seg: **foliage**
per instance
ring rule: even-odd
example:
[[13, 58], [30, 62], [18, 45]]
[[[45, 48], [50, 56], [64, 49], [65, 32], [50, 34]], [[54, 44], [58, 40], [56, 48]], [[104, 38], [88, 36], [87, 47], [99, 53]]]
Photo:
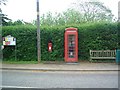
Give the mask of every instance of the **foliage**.
[[5, 26], [9, 25], [8, 22], [11, 22], [11, 19], [8, 18], [7, 15], [3, 14], [0, 14], [0, 17], [2, 17], [2, 25]]
[[[3, 26], [10, 26], [23, 25], [33, 25], [31, 23], [23, 21], [24, 20], [19, 20], [19, 19], [15, 21], [13, 21], [10, 19], [8, 19], [8, 21], [3, 21], [6, 19], [4, 18], [6, 17], [2, 18], [3, 19], [2, 22]], [[7, 20], [7, 16], [6, 18]]]
[[89, 50], [112, 50], [117, 48], [117, 24], [103, 23], [91, 23], [93, 24], [84, 25], [80, 27], [78, 27], [79, 29], [79, 54], [80, 56], [78, 57], [89, 58]]
[[36, 61], [20, 61], [11, 60], [7, 61], [3, 61], [2, 63], [5, 64], [38, 64], [38, 62]]
[[[11, 26], [16, 25], [22, 25], [25, 24], [23, 23], [28, 24], [22, 20], [19, 20], [12, 22], [11, 18], [10, 20], [7, 15], [2, 13], [2, 9], [0, 7], [0, 18], [2, 21], [2, 26], [9, 26], [13, 25]], [[3, 5], [1, 4], [6, 5], [7, 0], [0, 0], [0, 5]], [[1, 23], [0, 22], [0, 24], [1, 24]]]
[[[117, 48], [117, 23], [111, 23], [101, 22], [99, 23], [91, 23], [78, 25], [78, 24], [73, 25], [59, 26], [51, 26], [53, 27], [47, 26], [41, 26], [41, 57], [42, 61], [50, 60], [48, 61], [60, 60], [64, 60], [64, 32], [65, 28], [71, 27], [75, 27], [78, 28], [78, 32], [79, 38], [78, 37], [79, 43], [79, 59], [89, 59], [89, 51], [90, 49], [94, 50], [109, 49], [113, 49]], [[4, 26], [3, 29], [3, 36], [10, 35], [11, 35], [17, 38], [17, 47], [16, 45], [17, 51], [16, 49], [17, 56], [17, 60], [21, 61], [22, 60], [28, 61], [35, 60], [36, 62], [37, 58], [37, 36], [36, 27], [32, 25], [22, 25], [17, 26]], [[14, 52], [14, 47], [8, 47], [8, 46], [3, 50], [4, 60], [14, 59], [15, 51]], [[53, 44], [53, 50], [52, 52], [48, 52], [48, 41], [51, 40]]]
[[104, 3], [100, 2], [96, 1], [98, 2], [92, 2], [94, 1], [90, 2], [92, 1], [84, 2], [79, 2], [79, 1], [76, 3], [74, 3], [72, 8], [73, 8], [78, 11], [83, 15], [83, 18], [84, 22], [94, 22], [98, 21], [96, 22], [103, 21], [110, 21], [110, 23], [113, 19], [113, 16], [115, 15], [113, 15], [111, 10], [104, 5]]
[[[111, 11], [110, 9], [105, 6], [104, 5], [103, 3], [99, 2], [88, 2], [82, 3], [78, 2], [74, 4], [71, 9], [67, 9], [67, 10], [61, 13], [57, 13], [57, 12], [53, 14], [54, 13], [49, 12], [45, 14], [43, 14], [40, 18], [40, 25], [43, 26], [49, 26], [64, 25], [79, 24], [91, 22], [96, 22], [105, 21], [112, 22], [114, 18], [113, 18], [114, 16]], [[14, 22], [13, 22], [8, 18], [7, 17], [7, 16], [3, 14], [2, 16], [3, 26], [17, 25], [30, 24], [32, 23], [29, 23], [28, 23], [22, 20], [18, 20]], [[35, 26], [36, 24], [36, 19], [33, 23]]]
[[6, 1], [8, 0], [0, 0], [0, 5], [2, 5], [2, 4], [6, 5]]
[[118, 24], [118, 49], [120, 49], [120, 21]]
[[18, 20], [13, 22], [11, 21], [7, 22], [7, 25], [5, 26], [13, 26], [20, 25], [24, 25], [24, 21], [22, 20]]
[[[26, 60], [30, 60], [34, 59], [35, 61], [36, 57], [36, 33], [35, 29], [37, 29], [33, 26], [28, 26], [22, 25], [24, 26], [17, 25], [19, 26], [9, 26], [3, 27], [3, 36], [12, 35], [12, 36], [17, 38], [17, 41], [16, 45], [17, 43], [16, 49], [17, 49], [16, 51], [17, 55], [17, 59], [19, 60], [23, 59]], [[3, 54], [4, 58], [10, 59], [10, 58], [14, 59], [15, 57], [15, 47], [12, 47], [8, 46], [10, 47], [5, 47], [4, 51], [3, 49]]]
[[93, 22], [99, 22], [104, 21], [111, 22], [115, 21], [114, 15], [113, 15], [111, 10], [104, 5], [103, 3], [99, 2], [87, 2], [81, 3], [83, 2], [76, 2], [78, 3], [74, 3], [71, 9], [67, 9], [67, 10], [61, 13], [56, 13], [54, 14], [50, 12], [47, 13], [42, 15], [40, 21], [41, 19], [41, 25], [55, 26], [56, 25], [63, 25], [78, 24]]
[[50, 12], [46, 13], [48, 14], [44, 14], [41, 16], [41, 20], [39, 21], [41, 21], [41, 25], [46, 25], [50, 26], [51, 24], [51, 26], [60, 25], [68, 25], [73, 23], [76, 24], [80, 24], [81, 21], [82, 23], [82, 18], [81, 14], [77, 11], [76, 11], [73, 9], [67, 9], [69, 10], [62, 12], [64, 13], [55, 13], [55, 15], [54, 15]]
[[[0, 20], [1, 20], [0, 24], [2, 24], [4, 26], [8, 25], [8, 21], [9, 22], [12, 20], [8, 18], [7, 15], [2, 13], [2, 9], [0, 7]], [[1, 4], [6, 5], [7, 0], [0, 0], [0, 5], [3, 5]]]
[[83, 15], [82, 17], [81, 13], [73, 9], [68, 9], [67, 11], [63, 12], [65, 22], [67, 22], [64, 24], [69, 25], [74, 23], [75, 24], [79, 24], [83, 22], [82, 19]]

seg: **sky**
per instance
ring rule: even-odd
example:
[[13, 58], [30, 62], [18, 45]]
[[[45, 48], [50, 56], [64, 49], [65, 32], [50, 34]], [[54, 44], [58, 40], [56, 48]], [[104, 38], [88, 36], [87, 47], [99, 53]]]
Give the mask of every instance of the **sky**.
[[[7, 4], [6, 6], [2, 5], [2, 12], [7, 15], [8, 15], [8, 18], [12, 19], [14, 21], [19, 20], [17, 19], [23, 20], [27, 22], [33, 22], [31, 21], [36, 20], [37, 15], [36, 10], [36, 0], [6, 0], [9, 1], [5, 4]], [[50, 12], [49, 11], [53, 13], [56, 12], [61, 12], [67, 10], [70, 6], [71, 8], [71, 4], [77, 2], [77, 0], [39, 0], [40, 6], [40, 15], [42, 15], [44, 13]], [[104, 5], [111, 9], [113, 14], [117, 17], [118, 17], [118, 1], [120, 0], [98, 0], [104, 3]], [[86, 0], [82, 0], [84, 1]]]

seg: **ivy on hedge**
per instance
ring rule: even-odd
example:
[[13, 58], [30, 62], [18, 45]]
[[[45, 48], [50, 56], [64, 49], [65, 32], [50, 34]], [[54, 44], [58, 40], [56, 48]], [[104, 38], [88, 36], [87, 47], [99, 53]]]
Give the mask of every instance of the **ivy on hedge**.
[[[57, 60], [64, 60], [64, 32], [65, 28], [71, 27], [75, 27], [78, 28], [78, 32], [79, 38], [78, 37], [79, 43], [78, 41], [79, 47], [79, 59], [89, 59], [89, 51], [90, 49], [94, 50], [113, 49], [117, 48], [118, 33], [117, 32], [118, 28], [117, 27], [117, 23], [108, 23], [102, 22], [100, 23], [96, 23], [77, 25], [59, 26], [50, 27], [46, 26], [41, 26], [41, 60], [45, 61], [46, 60], [54, 61]], [[24, 25], [20, 26], [4, 26], [2, 32], [3, 33], [2, 36], [12, 35], [12, 36], [16, 37], [17, 41], [17, 46], [16, 44], [17, 52], [16, 50], [17, 56], [17, 60], [26, 60], [30, 61], [33, 60], [37, 60], [37, 30], [36, 26], [31, 26]], [[14, 59], [15, 52], [14, 47], [7, 46], [3, 51], [4, 60], [7, 60]], [[48, 52], [48, 42], [50, 39], [53, 43], [53, 50], [52, 52]]]

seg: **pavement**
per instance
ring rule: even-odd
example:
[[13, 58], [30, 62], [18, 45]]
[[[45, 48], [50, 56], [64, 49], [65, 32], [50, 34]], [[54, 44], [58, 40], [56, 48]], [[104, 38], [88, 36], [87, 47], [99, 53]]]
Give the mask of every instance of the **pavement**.
[[117, 71], [119, 70], [118, 66], [119, 68], [119, 65], [115, 63], [96, 63], [84, 62], [80, 62], [78, 63], [62, 63], [54, 64], [56, 63], [50, 64], [51, 63], [43, 64], [44, 63], [36, 64], [2, 64], [2, 68], [0, 69], [7, 70], [31, 70], [46, 71]]

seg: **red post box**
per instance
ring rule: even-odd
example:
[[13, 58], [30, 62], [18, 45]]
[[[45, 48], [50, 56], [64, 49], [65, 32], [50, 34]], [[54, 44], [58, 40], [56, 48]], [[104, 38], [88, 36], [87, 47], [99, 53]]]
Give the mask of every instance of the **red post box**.
[[48, 51], [51, 52], [52, 52], [52, 44], [51, 40], [48, 44]]
[[77, 28], [67, 28], [65, 29], [64, 40], [64, 45], [65, 43], [64, 48], [64, 53], [65, 57], [64, 55], [65, 61], [66, 62], [78, 62], [78, 32]]

